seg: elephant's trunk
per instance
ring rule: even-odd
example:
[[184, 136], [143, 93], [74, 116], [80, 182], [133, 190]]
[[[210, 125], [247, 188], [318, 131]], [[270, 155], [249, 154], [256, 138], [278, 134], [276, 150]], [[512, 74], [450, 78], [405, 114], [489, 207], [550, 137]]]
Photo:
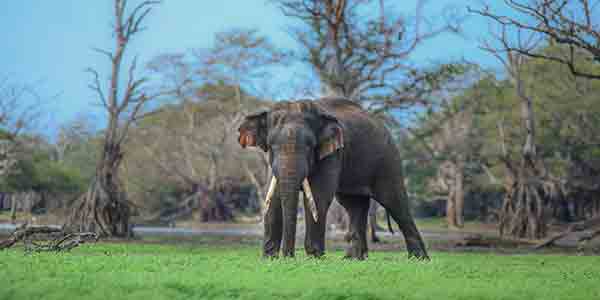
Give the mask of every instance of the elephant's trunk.
[[298, 196], [297, 183], [298, 181], [293, 178], [285, 179], [282, 178], [280, 185], [281, 190], [280, 197], [282, 202], [283, 222], [283, 240], [282, 251], [284, 256], [294, 257], [296, 231], [298, 204]]
[[282, 203], [283, 221], [283, 232], [282, 251], [284, 256], [293, 257], [294, 255], [296, 231], [298, 204], [298, 195], [301, 182], [305, 177], [306, 173], [301, 162], [302, 156], [294, 152], [281, 153], [279, 161], [279, 168], [278, 172], [279, 177], [277, 181], [279, 194]]

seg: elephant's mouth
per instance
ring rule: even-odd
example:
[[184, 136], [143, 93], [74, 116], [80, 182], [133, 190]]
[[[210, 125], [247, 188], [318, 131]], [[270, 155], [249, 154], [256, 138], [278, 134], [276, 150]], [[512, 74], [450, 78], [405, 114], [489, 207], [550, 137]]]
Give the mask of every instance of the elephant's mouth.
[[[313, 218], [316, 223], [318, 219], [318, 214], [316, 204], [308, 178], [305, 178], [302, 183], [302, 189], [307, 199], [308, 207], [307, 209], [310, 209]], [[265, 213], [268, 211], [270, 206], [275, 189], [277, 185], [277, 177], [272, 176], [265, 200]]]

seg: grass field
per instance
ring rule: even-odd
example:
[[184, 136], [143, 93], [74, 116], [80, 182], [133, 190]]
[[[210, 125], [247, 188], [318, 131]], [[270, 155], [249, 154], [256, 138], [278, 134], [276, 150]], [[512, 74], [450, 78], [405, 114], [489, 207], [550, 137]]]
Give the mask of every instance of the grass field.
[[26, 255], [21, 248], [0, 252], [0, 299], [213, 299], [477, 299], [600, 299], [600, 257], [587, 256], [531, 255], [514, 256], [486, 254], [454, 254], [434, 252], [432, 261], [427, 263], [406, 260], [405, 252], [371, 252], [368, 260], [363, 262], [342, 260], [342, 252], [329, 252], [324, 259], [308, 259], [300, 252], [296, 259], [264, 260], [260, 258], [258, 246], [253, 243], [232, 245], [212, 242], [210, 244], [181, 244], [173, 245], [133, 243], [104, 243], [83, 246], [70, 253], [54, 254], [49, 253]]

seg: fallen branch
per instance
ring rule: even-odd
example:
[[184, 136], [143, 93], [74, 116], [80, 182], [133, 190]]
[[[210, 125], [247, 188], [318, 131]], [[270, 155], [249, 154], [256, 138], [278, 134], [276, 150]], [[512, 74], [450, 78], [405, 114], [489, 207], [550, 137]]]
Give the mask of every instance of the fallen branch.
[[[0, 250], [7, 249], [15, 245], [20, 241], [24, 243], [26, 251], [31, 252], [37, 252], [52, 251], [56, 252], [65, 251], [69, 251], [78, 246], [87, 242], [98, 242], [98, 235], [95, 233], [66, 233], [63, 228], [47, 226], [32, 226], [25, 224], [16, 229], [7, 240], [0, 242]], [[34, 237], [36, 238], [34, 242]]]
[[456, 242], [455, 246], [464, 247], [492, 247], [496, 246], [497, 242], [485, 238], [480, 234], [473, 234], [464, 237], [460, 240]]
[[[583, 231], [592, 227], [600, 226], [600, 217], [596, 218], [584, 221], [575, 223], [569, 226], [567, 230], [561, 233], [555, 235], [543, 241], [537, 245], [533, 247], [534, 251], [551, 245], [558, 240], [572, 233], [577, 232]], [[578, 242], [587, 241], [592, 239], [599, 235], [600, 235], [600, 230], [594, 232], [590, 235], [579, 239]]]

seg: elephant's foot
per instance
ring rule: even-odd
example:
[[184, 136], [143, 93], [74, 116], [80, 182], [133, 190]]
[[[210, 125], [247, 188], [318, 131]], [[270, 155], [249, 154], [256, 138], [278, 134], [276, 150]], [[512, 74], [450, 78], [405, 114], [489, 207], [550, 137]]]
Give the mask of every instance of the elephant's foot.
[[368, 258], [368, 254], [366, 252], [362, 253], [350, 253], [346, 252], [346, 255], [342, 258], [352, 260], [365, 260]]
[[311, 252], [313, 253], [306, 252], [307, 256], [310, 258], [316, 259], [320, 259], [324, 257], [324, 252]]
[[364, 260], [368, 258], [368, 251], [365, 247], [361, 247], [360, 245], [352, 243], [347, 249], [344, 258], [347, 259]]
[[305, 244], [305, 251], [307, 256], [314, 258], [319, 258], [323, 257], [325, 253], [324, 248], [325, 247], [317, 245], [309, 244], [311, 245]]
[[294, 258], [295, 256], [295, 249], [293, 248], [289, 248], [291, 249], [282, 249], [282, 257], [285, 258]]
[[265, 241], [263, 245], [263, 258], [271, 259], [275, 259], [279, 257], [279, 242], [275, 241]]
[[407, 250], [409, 259], [415, 259], [425, 261], [429, 261], [430, 259], [428, 255], [424, 245], [419, 239], [418, 241], [407, 241]]

